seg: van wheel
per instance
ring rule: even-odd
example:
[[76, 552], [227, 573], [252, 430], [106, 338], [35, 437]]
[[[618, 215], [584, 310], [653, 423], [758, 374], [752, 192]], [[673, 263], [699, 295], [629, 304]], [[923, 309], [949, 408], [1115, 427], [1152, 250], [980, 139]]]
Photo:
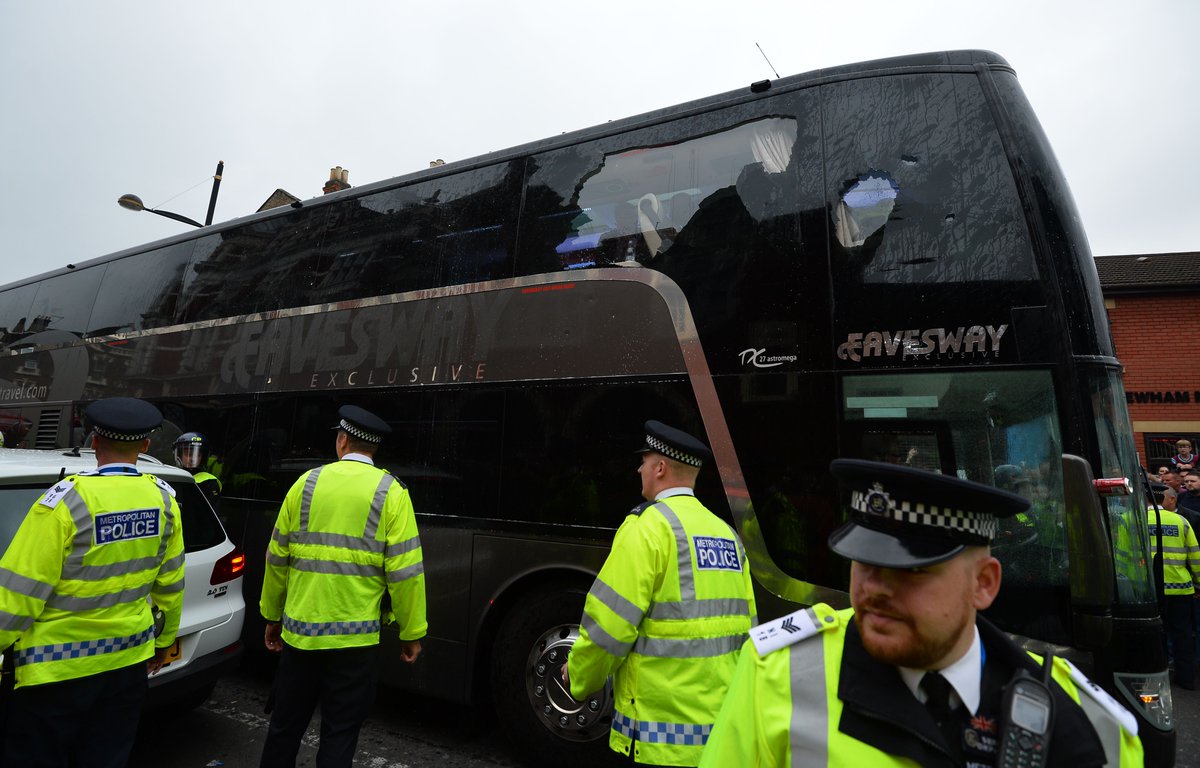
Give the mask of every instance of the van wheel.
[[616, 764], [616, 754], [608, 750], [608, 735], [612, 722], [612, 698], [611, 681], [601, 690], [581, 701], [573, 699], [561, 683], [560, 669], [579, 634], [578, 624], [587, 592], [577, 587], [541, 588], [522, 598], [503, 619], [492, 651], [491, 684], [497, 715], [506, 733], [530, 766], [610, 766]]

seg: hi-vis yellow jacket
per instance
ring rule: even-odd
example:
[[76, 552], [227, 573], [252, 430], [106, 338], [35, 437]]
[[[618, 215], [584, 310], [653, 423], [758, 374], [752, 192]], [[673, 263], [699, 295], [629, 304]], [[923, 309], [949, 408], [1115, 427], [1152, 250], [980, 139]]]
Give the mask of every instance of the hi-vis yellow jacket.
[[1189, 522], [1180, 514], [1164, 509], [1155, 510], [1152, 506], [1148, 511], [1151, 553], [1156, 553], [1158, 546], [1158, 524], [1161, 519], [1162, 533], [1163, 585], [1165, 594], [1171, 596], [1195, 594], [1194, 582], [1200, 584], [1200, 544]]
[[743, 546], [734, 531], [690, 495], [677, 495], [637, 508], [616, 532], [611, 552], [586, 598], [579, 638], [568, 656], [571, 693], [578, 700], [601, 688], [613, 673], [615, 709], [609, 747], [628, 756], [632, 744], [635, 761], [665, 765], [696, 766], [735, 668], [741, 641], [756, 619], [750, 571]]
[[[836, 611], [826, 604], [820, 604], [756, 627], [742, 650], [735, 675], [700, 764], [704, 768], [870, 767], [945, 768], [963, 764], [946, 751], [944, 739], [931, 717], [903, 682], [896, 668], [868, 656], [853, 625], [853, 609]], [[1063, 658], [1055, 657], [1052, 676], [1057, 685], [1051, 739], [1045, 765], [1054, 768], [1106, 765], [1112, 768], [1133, 768], [1144, 764], [1135, 717]], [[1041, 659], [1018, 648], [1008, 636], [981, 618], [976, 624], [989, 666], [995, 664], [1006, 681], [1018, 667], [1040, 677]], [[980, 723], [988, 733], [999, 734], [995, 720]]]
[[282, 637], [291, 647], [308, 650], [377, 645], [382, 624], [381, 601], [386, 591], [403, 641], [423, 638], [427, 629], [422, 552], [412, 505], [406, 487], [388, 473], [360, 460], [346, 459], [311, 470], [300, 477], [284, 499], [268, 548], [260, 609], [267, 621], [283, 623]]
[[[67, 477], [48, 490], [32, 507], [0, 561], [0, 648], [13, 644], [17, 686], [36, 685], [84, 677], [146, 661], [158, 649], [172, 645], [178, 630], [184, 589], [184, 549], [179, 509], [170, 486], [157, 478], [132, 471], [119, 474], [80, 474]], [[163, 632], [155, 639], [151, 602], [166, 615]]]

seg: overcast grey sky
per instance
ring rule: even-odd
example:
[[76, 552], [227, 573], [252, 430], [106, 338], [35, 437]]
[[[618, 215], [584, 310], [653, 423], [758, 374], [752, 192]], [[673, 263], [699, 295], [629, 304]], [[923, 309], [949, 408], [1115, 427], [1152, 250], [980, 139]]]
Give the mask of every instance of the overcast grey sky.
[[278, 187], [303, 199], [318, 196], [332, 166], [348, 168], [355, 187], [425, 168], [431, 159], [457, 160], [743, 86], [773, 75], [754, 44], [759, 43], [781, 75], [900, 54], [959, 48], [992, 49], [1013, 64], [1067, 175], [1096, 255], [1200, 250], [1195, 203], [1187, 196], [1200, 169], [1200, 1], [1146, 0], [1142, 2], [865, 0], [852, 3], [607, 0], [603, 2], [444, 0], [434, 3], [307, 0], [172, 3], [140, 1], [75, 2], [0, 0], [0, 104], [0, 142], [7, 158], [0, 194], [0, 284], [179, 233], [188, 226], [115, 205], [121, 193], [136, 193], [147, 203], [203, 221], [217, 160], [227, 163], [214, 219], [220, 222], [253, 212]]

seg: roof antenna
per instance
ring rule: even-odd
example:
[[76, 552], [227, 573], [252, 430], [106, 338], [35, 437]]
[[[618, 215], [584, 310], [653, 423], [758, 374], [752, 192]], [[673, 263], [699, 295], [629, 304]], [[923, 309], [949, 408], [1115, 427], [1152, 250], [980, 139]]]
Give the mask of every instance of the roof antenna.
[[757, 42], [755, 44], [758, 49], [763, 56], [764, 60], [766, 60], [773, 73], [774, 73], [777, 80], [780, 76], [771, 63], [769, 59], [764, 52]]

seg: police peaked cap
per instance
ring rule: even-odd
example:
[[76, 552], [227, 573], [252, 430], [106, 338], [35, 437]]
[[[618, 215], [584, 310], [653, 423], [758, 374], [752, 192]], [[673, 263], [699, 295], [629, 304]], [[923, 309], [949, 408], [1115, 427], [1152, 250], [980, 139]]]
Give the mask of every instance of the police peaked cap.
[[128, 442], [140, 441], [149, 437], [162, 423], [162, 415], [155, 406], [143, 400], [127, 397], [115, 397], [96, 401], [85, 408], [84, 423], [85, 427], [100, 437], [115, 441]]
[[385, 421], [374, 414], [360, 407], [352, 405], [341, 406], [338, 413], [341, 421], [333, 428], [343, 430], [351, 436], [369, 443], [378, 444], [382, 442], [384, 438], [392, 432], [391, 428]]
[[694, 467], [700, 468], [705, 460], [712, 460], [712, 453], [704, 443], [687, 433], [657, 421], [651, 420], [644, 423], [645, 435], [644, 445], [636, 451], [637, 453], [656, 452], [669, 458]]
[[989, 486], [903, 465], [839, 458], [831, 463], [830, 470], [850, 496], [849, 521], [831, 534], [828, 545], [834, 552], [846, 558], [875, 566], [906, 569], [931, 565], [951, 559], [969, 546], [988, 545], [995, 537], [999, 520], [1028, 510], [1031, 505], [1024, 497]]

